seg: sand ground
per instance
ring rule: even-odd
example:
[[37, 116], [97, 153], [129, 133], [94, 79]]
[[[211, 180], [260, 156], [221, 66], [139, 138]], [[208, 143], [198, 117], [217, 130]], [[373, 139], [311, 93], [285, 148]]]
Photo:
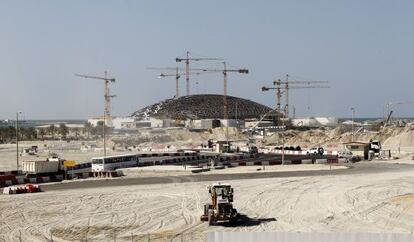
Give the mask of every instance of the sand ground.
[[414, 171], [407, 170], [403, 172], [392, 172], [373, 174], [346, 175], [261, 179], [226, 181], [234, 186], [235, 192], [234, 206], [244, 215], [242, 220], [237, 227], [223, 226], [209, 226], [199, 220], [204, 205], [209, 200], [207, 188], [211, 183], [201, 182], [154, 185], [140, 185], [125, 187], [113, 187], [76, 190], [53, 191], [42, 193], [10, 196], [0, 195], [0, 241], [19, 241], [20, 236], [25, 241], [50, 241], [50, 236], [55, 241], [99, 241], [114, 241], [114, 234], [117, 241], [148, 241], [148, 233], [151, 241], [205, 241], [207, 231], [319, 231], [323, 232], [336, 231], [393, 232], [410, 233], [414, 232]]

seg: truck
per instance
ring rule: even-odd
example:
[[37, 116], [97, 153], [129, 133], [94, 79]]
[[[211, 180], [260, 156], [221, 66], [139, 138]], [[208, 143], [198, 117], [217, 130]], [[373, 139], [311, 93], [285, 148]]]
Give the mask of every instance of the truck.
[[220, 222], [235, 223], [240, 218], [240, 214], [237, 211], [233, 206], [232, 201], [233, 203], [233, 193], [234, 191], [231, 185], [218, 183], [219, 184], [214, 184], [208, 188], [211, 200], [211, 203], [205, 204], [204, 207], [204, 212], [201, 216], [199, 220], [208, 222], [210, 226], [215, 225]]
[[375, 155], [378, 156], [380, 152], [381, 148], [381, 144], [379, 140], [375, 140], [371, 139], [369, 143], [369, 150], [374, 152]]
[[22, 169], [23, 173], [29, 175], [50, 174], [54, 174], [63, 172], [63, 160], [62, 160], [58, 158], [47, 158], [46, 160], [24, 161], [22, 163]]

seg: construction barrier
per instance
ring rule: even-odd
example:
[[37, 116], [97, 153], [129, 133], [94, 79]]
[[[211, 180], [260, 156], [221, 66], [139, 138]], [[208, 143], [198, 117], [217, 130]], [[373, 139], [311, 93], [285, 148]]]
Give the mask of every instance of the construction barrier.
[[11, 179], [5, 180], [0, 181], [0, 187], [5, 187], [13, 185], [23, 184], [30, 183], [38, 183], [55, 182], [59, 182], [63, 180], [63, 175], [51, 175], [47, 176], [43, 176], [39, 177], [28, 178], [21, 176], [19, 176], [11, 177]]
[[[106, 178], [108, 178], [119, 177], [123, 175], [121, 171], [111, 171], [105, 172], [105, 171], [103, 172], [91, 172], [88, 174], [90, 178], [91, 177]], [[85, 178], [87, 177], [82, 177]]]
[[2, 176], [15, 175], [13, 176], [20, 175], [22, 174], [22, 171], [20, 170], [13, 170], [11, 171], [0, 171], [0, 177]]
[[[258, 151], [259, 153], [266, 154], [282, 154], [282, 150], [278, 149], [264, 148], [259, 148]], [[288, 150], [284, 150], [284, 152], [283, 153], [287, 155], [307, 155], [307, 151]], [[338, 155], [338, 151], [329, 151], [325, 150], [323, 154], [324, 155]]]
[[23, 186], [15, 186], [7, 187], [4, 189], [3, 190], [3, 194], [11, 195], [14, 194], [33, 193], [42, 191], [38, 185], [29, 184], [27, 184]]
[[332, 163], [339, 163], [338, 157], [331, 157], [333, 158], [328, 158], [327, 161], [327, 163], [331, 164]]

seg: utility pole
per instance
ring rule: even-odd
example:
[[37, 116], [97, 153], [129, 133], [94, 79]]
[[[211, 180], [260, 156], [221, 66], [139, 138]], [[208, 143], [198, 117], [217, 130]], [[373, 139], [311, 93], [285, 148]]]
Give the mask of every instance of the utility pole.
[[185, 63], [186, 82], [186, 94], [187, 96], [190, 95], [190, 61], [200, 61], [219, 60], [223, 60], [220, 58], [191, 58], [190, 56], [190, 52], [188, 51], [186, 52], [186, 56], [185, 58], [181, 58], [177, 57], [176, 60], [176, 62], [180, 62], [184, 61]]
[[107, 71], [104, 72], [104, 77], [87, 75], [77, 74], [74, 75], [77, 76], [85, 78], [103, 80], [105, 84], [104, 100], [105, 100], [104, 106], [103, 121], [103, 137], [104, 155], [105, 158], [106, 154], [106, 127], [105, 129], [106, 123], [108, 123], [108, 127], [112, 127], [112, 120], [110, 112], [110, 99], [116, 97], [116, 95], [110, 95], [109, 84], [111, 82], [115, 83], [115, 78], [108, 78], [107, 73]]
[[283, 165], [284, 165], [285, 155], [285, 139], [284, 141], [285, 137], [284, 136], [285, 126], [284, 119], [286, 118], [282, 118], [282, 158], [281, 156], [282, 162], [281, 160], [282, 164]]
[[353, 107], [351, 107], [352, 113], [352, 142], [354, 142], [354, 124], [355, 112], [355, 108]]
[[19, 114], [21, 114], [21, 112], [16, 112], [16, 169], [18, 172], [19, 168], [19, 121], [18, 117], [19, 119]]

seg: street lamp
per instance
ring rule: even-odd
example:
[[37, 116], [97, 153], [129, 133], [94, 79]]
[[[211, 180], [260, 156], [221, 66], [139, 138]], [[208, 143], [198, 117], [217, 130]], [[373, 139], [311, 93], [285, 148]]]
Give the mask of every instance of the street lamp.
[[352, 113], [352, 142], [354, 142], [354, 124], [355, 112], [355, 108], [353, 107], [351, 107]]
[[16, 112], [16, 170], [20, 169], [19, 168], [19, 143], [18, 145], [19, 139], [19, 125], [18, 127], [19, 123], [18, 122], [19, 114], [23, 113], [21, 112]]

